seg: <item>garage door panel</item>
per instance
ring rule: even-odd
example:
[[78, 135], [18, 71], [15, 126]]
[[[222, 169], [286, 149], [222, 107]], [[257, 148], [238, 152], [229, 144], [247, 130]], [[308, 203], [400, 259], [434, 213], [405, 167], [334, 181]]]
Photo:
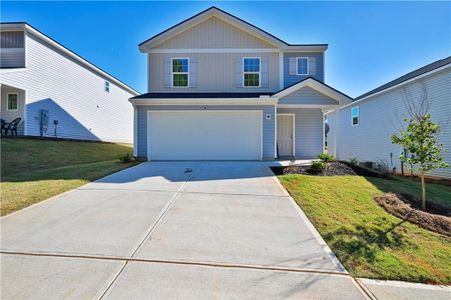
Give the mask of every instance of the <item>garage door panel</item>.
[[260, 111], [197, 111], [193, 112], [187, 111], [172, 111], [170, 112], [150, 112], [149, 117], [150, 128], [148, 137], [151, 160], [256, 160], [261, 159], [262, 119]]

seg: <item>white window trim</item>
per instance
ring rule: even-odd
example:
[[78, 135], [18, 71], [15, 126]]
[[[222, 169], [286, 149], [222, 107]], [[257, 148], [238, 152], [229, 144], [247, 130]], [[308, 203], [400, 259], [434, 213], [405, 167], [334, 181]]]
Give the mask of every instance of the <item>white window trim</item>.
[[[261, 86], [261, 57], [243, 57], [242, 60], [242, 86], [245, 88], [260, 88]], [[257, 72], [245, 72], [244, 69], [244, 60], [246, 59], [258, 59], [259, 61], [259, 71]], [[257, 86], [245, 86], [245, 74], [258, 74], [259, 76], [259, 85]]]
[[[296, 57], [296, 75], [309, 75], [309, 58], [307, 57]], [[300, 59], [305, 59], [307, 62], [307, 69], [305, 74], [303, 73], [299, 73], [299, 60], [302, 60]]]
[[[352, 128], [354, 126], [358, 126], [360, 123], [360, 110], [359, 106], [354, 106], [353, 108], [352, 106], [350, 113], [351, 111], [351, 124]], [[353, 112], [352, 114], [353, 109], [354, 109], [357, 108], [358, 110], [357, 120], [357, 124], [353, 124]]]
[[[189, 57], [172, 57], [171, 60], [171, 87], [174, 88], [189, 88], [190, 84], [190, 77], [189, 73], [190, 69], [190, 61]], [[186, 59], [188, 62], [187, 66], [188, 68], [187, 72], [174, 72], [173, 69], [173, 61], [177, 59]], [[187, 86], [174, 86], [173, 82], [174, 74], [186, 74], [187, 76]]]
[[[7, 93], [7, 97], [6, 110], [9, 111], [19, 111], [19, 94], [17, 93]], [[15, 109], [9, 109], [9, 95], [16, 95], [17, 103], [17, 108]]]

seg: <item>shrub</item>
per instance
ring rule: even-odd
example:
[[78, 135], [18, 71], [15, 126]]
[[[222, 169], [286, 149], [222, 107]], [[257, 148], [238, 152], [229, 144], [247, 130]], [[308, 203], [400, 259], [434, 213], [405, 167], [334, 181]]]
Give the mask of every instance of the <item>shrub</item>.
[[124, 163], [128, 163], [132, 161], [133, 160], [133, 156], [129, 153], [126, 153], [126, 154], [120, 157], [119, 158], [120, 162]]
[[326, 169], [326, 163], [322, 161], [314, 161], [310, 167], [310, 171], [315, 172], [313, 173], [318, 173]]
[[354, 166], [358, 165], [358, 159], [355, 157], [351, 157], [353, 158], [350, 158], [348, 162], [350, 165]]
[[327, 153], [321, 153], [323, 154], [319, 154], [318, 157], [322, 162], [326, 163], [334, 161], [335, 159], [333, 155], [325, 154]]

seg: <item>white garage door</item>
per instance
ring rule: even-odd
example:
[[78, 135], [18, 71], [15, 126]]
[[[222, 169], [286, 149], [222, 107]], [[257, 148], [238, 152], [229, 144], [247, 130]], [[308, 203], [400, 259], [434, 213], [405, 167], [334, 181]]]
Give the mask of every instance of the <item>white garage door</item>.
[[167, 111], [161, 112], [154, 111], [149, 113], [148, 152], [149, 160], [260, 160], [262, 156], [262, 118], [261, 111]]

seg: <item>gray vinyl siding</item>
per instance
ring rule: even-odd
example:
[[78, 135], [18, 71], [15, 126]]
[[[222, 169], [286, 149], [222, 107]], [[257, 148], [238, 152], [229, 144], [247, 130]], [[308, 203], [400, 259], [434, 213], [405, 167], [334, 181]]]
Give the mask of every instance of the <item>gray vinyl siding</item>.
[[[0, 118], [9, 123], [10, 122], [19, 117], [22, 119], [17, 131], [17, 135], [24, 135], [24, 109], [25, 103], [24, 98], [25, 96], [24, 91], [16, 89], [2, 85], [1, 90], [0, 116]], [[7, 111], [7, 104], [8, 102], [7, 95], [11, 93], [15, 93], [18, 94], [18, 111]]]
[[[104, 91], [105, 81], [104, 77], [71, 58], [32, 34], [28, 33], [26, 36], [27, 68], [16, 71], [8, 70], [2, 74], [2, 84], [24, 90], [26, 97], [25, 119], [26, 135], [40, 136], [40, 109], [49, 109], [49, 126], [46, 136], [90, 140], [96, 140], [122, 142], [133, 142], [133, 108], [128, 99], [134, 95], [110, 82], [110, 93]], [[54, 125], [55, 120], [60, 124]]]
[[307, 104], [328, 105], [338, 105], [337, 101], [309, 87], [305, 87], [301, 89], [284, 97], [279, 100], [279, 104]]
[[323, 128], [323, 114], [320, 108], [278, 108], [277, 113], [286, 113], [295, 114], [295, 157], [301, 159], [309, 159], [316, 158], [319, 154], [323, 152], [323, 143], [324, 139]]
[[324, 83], [324, 52], [285, 52], [283, 57], [284, 67], [284, 87], [286, 87], [296, 83], [312, 75], [289, 75], [289, 61], [290, 57], [311, 57], [316, 58], [316, 74], [311, 76], [314, 78]]
[[[402, 89], [407, 88], [414, 96], [419, 90], [419, 80], [391, 90], [354, 104], [360, 108], [360, 125], [351, 127], [351, 105], [339, 111], [339, 116], [337, 122], [337, 157], [341, 160], [347, 160], [354, 157], [361, 161], [383, 162], [399, 172], [401, 168], [400, 164], [399, 155], [402, 150], [399, 145], [393, 145], [390, 140], [391, 135], [399, 132], [401, 128], [405, 128], [405, 122], [401, 121], [408, 116], [404, 106]], [[427, 93], [431, 102], [430, 111], [433, 121], [442, 125], [442, 131], [439, 137], [439, 141], [445, 149], [444, 156], [448, 164], [451, 165], [451, 83], [451, 68], [434, 74], [420, 80], [427, 89]], [[430, 174], [437, 176], [451, 177], [451, 168], [439, 169]], [[394, 155], [392, 160], [390, 154]]]
[[[257, 106], [259, 105], [246, 106], [212, 105], [208, 106], [208, 110], [262, 110], [263, 138], [263, 159], [274, 159], [275, 155], [275, 107], [271, 105], [269, 106]], [[143, 158], [147, 157], [147, 111], [170, 110], [203, 110], [204, 106], [192, 105], [170, 105], [166, 106], [162, 105], [155, 106], [140, 105], [136, 106], [137, 112], [137, 156]], [[271, 114], [271, 120], [266, 119], [266, 114]]]
[[0, 68], [21, 68], [25, 67], [25, 58], [24, 37], [24, 33], [20, 31], [14, 31], [10, 32], [0, 32]]
[[[163, 53], [151, 53], [149, 56], [149, 86], [151, 92], [247, 92], [264, 91], [273, 92], [279, 90], [278, 53], [183, 53], [171, 54]], [[165, 87], [164, 80], [164, 61], [172, 58], [170, 57], [186, 57], [197, 61], [197, 82], [196, 87], [184, 88], [177, 88]], [[236, 81], [236, 73], [237, 71], [236, 62], [244, 57], [261, 57], [262, 61], [265, 59], [269, 62], [268, 83], [267, 87], [254, 88], [237, 86]]]
[[223, 21], [215, 17], [209, 19], [187, 30], [154, 47], [156, 49], [162, 48], [167, 49], [179, 49], [202, 48], [274, 48], [274, 46], [244, 31], [233, 25]]

